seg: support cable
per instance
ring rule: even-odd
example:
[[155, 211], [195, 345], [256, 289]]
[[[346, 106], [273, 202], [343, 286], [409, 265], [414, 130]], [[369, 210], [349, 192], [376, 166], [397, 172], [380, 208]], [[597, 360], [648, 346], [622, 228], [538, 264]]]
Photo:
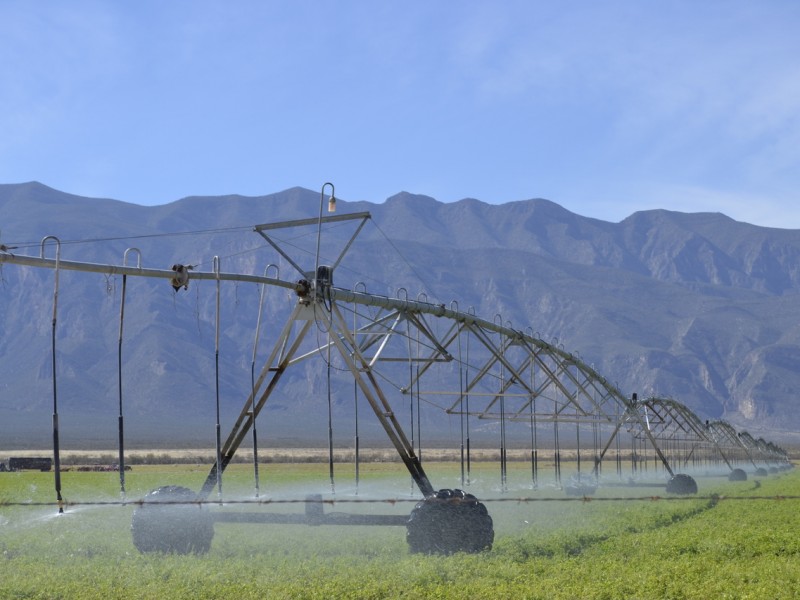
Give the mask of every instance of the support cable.
[[45, 243], [49, 240], [53, 240], [56, 245], [56, 255], [54, 273], [54, 286], [52, 320], [51, 334], [52, 366], [53, 414], [52, 413], [53, 436], [54, 472], [55, 489], [59, 515], [64, 512], [61, 483], [61, 474], [58, 407], [57, 388], [56, 349], [56, 335], [60, 264], [61, 242], [56, 236], [49, 235], [42, 239], [40, 249], [40, 257], [44, 258]]
[[[800, 495], [730, 495], [711, 494], [707, 495], [655, 495], [633, 496], [543, 496], [539, 497], [509, 496], [482, 498], [481, 503], [486, 504], [501, 503], [518, 505], [544, 503], [550, 504], [557, 503], [628, 503], [639, 502], [648, 503], [663, 502], [680, 504], [702, 502], [709, 502], [713, 507], [720, 502], [743, 502], [750, 501], [779, 503], [790, 501], [800, 501]], [[332, 500], [320, 497], [314, 498], [298, 498], [268, 499], [229, 499], [227, 505], [235, 505], [276, 506], [302, 504], [340, 505], [385, 504], [392, 506], [404, 503], [417, 503], [419, 498], [398, 497], [376, 498], [343, 498]], [[150, 504], [142, 498], [123, 502], [118, 500], [82, 501], [64, 501], [63, 505], [70, 507], [100, 507], [137, 505], [142, 506]], [[30, 508], [55, 506], [53, 502], [17, 502], [0, 500], [0, 507], [9, 507]], [[217, 504], [216, 502], [199, 500], [161, 502], [157, 504], [194, 507]]]
[[470, 348], [470, 336], [468, 331], [466, 342], [466, 359], [465, 380], [467, 383], [467, 391], [465, 395], [466, 419], [466, 455], [467, 477], [467, 485], [470, 485], [471, 481], [471, 451], [470, 428], [470, 396], [469, 392], [470, 386], [469, 382]]
[[580, 481], [581, 477], [581, 452], [580, 429], [580, 421], [578, 418], [579, 414], [577, 406], [575, 412], [576, 416], [575, 420], [576, 428], [576, 464], [578, 480]]
[[[123, 332], [125, 312], [125, 307], [127, 283], [127, 274], [122, 274], [122, 282], [120, 304], [119, 332], [118, 341], [118, 402], [119, 406], [118, 419], [118, 428], [119, 450], [118, 464], [120, 481], [120, 493], [123, 500], [126, 498], [125, 475], [124, 431], [123, 398], [122, 356], [123, 340]], [[137, 248], [127, 248], [123, 256], [123, 265], [127, 267], [127, 258], [131, 252], [137, 252], [137, 267], [141, 268], [141, 251]]]
[[[266, 288], [266, 284], [262, 282], [259, 297], [259, 301], [256, 328], [254, 337], [253, 350], [251, 364], [251, 414], [252, 428], [253, 460], [255, 495], [257, 499], [260, 494], [260, 481], [258, 451], [258, 442], [255, 403], [256, 394], [255, 373], [255, 364], [260, 336], [261, 324]], [[264, 271], [264, 277], [267, 277], [270, 269], [274, 268], [276, 272], [275, 278], [279, 279], [279, 266], [272, 264], [268, 264]]]
[[[505, 399], [505, 343], [501, 332], [499, 335], [499, 369], [500, 367], [499, 378], [500, 430], [500, 461], [501, 491], [506, 493], [507, 489], [506, 433]], [[495, 323], [497, 323], [499, 317], [499, 323], [502, 324], [502, 317], [498, 313], [495, 317]]]
[[118, 450], [119, 456], [118, 460], [120, 483], [120, 493], [122, 498], [125, 499], [125, 476], [124, 445], [124, 427], [123, 404], [122, 356], [123, 329], [127, 280], [127, 275], [123, 275], [121, 292], [119, 325], [117, 373], [118, 379], [118, 402], [119, 406], [118, 419]]
[[216, 410], [216, 424], [215, 428], [216, 440], [216, 477], [218, 500], [222, 502], [222, 464], [221, 441], [219, 369], [219, 348], [220, 326], [220, 291], [221, 281], [219, 277], [220, 269], [220, 261], [218, 256], [214, 256], [213, 263], [213, 268], [214, 272], [217, 276], [216, 281], [216, 305], [215, 328], [215, 388]]
[[[414, 379], [416, 388], [417, 414], [417, 445], [418, 449], [417, 454], [420, 464], [422, 463], [422, 443], [421, 420], [421, 407], [420, 400], [421, 396], [420, 383], [420, 370], [419, 366], [420, 352], [420, 332], [417, 328], [416, 353], [416, 359], [415, 363], [416, 375]], [[413, 390], [412, 392], [412, 403], [413, 401]]]
[[459, 328], [457, 344], [458, 353], [459, 373], [460, 425], [460, 468], [461, 486], [464, 487], [466, 483], [465, 474], [465, 417], [463, 408], [464, 400], [464, 381], [462, 356], [461, 335], [461, 328]]
[[[412, 339], [410, 329], [410, 324], [408, 320], [406, 320], [407, 331], [406, 329], [408, 361], [409, 388], [410, 392], [409, 403], [410, 401], [410, 442], [411, 452], [416, 454], [416, 455], [419, 460], [419, 453], [416, 452], [415, 437], [414, 401], [414, 390], [413, 383], [414, 379], [413, 374], [413, 363], [411, 359], [411, 345]], [[411, 489], [413, 495], [415, 481], [412, 475]]]
[[[532, 485], [533, 489], [538, 489], [538, 446], [537, 421], [535, 405], [536, 403], [536, 395], [533, 394], [529, 406], [530, 411], [531, 445], [531, 465]], [[534, 361], [530, 362], [530, 389], [535, 389], [534, 381], [535, 375]]]
[[561, 471], [561, 459], [559, 435], [559, 425], [557, 401], [554, 397], [553, 401], [554, 405], [553, 411], [554, 419], [553, 417], [554, 437], [554, 451], [555, 475], [556, 485], [560, 488], [562, 484]]
[[[358, 393], [358, 383], [354, 377], [354, 447], [355, 453], [354, 457], [355, 493], [358, 496], [360, 479], [360, 440], [359, 436]], [[357, 312], [354, 306], [353, 311], [353, 328], [352, 339], [357, 344]]]
[[333, 443], [332, 405], [331, 388], [331, 343], [330, 339], [331, 335], [331, 328], [329, 322], [328, 335], [329, 340], [327, 346], [327, 397], [328, 419], [328, 459], [331, 493], [335, 495], [335, 479], [334, 466]]

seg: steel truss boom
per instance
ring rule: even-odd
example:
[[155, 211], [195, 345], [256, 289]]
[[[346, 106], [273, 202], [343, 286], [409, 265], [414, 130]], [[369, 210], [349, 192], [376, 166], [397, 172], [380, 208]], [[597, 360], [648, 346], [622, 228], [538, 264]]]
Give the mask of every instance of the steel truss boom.
[[[503, 324], [443, 305], [404, 298], [396, 298], [330, 286], [318, 291], [315, 281], [310, 284], [310, 295], [301, 298], [286, 324], [255, 384], [255, 396], [249, 397], [222, 449], [220, 469], [225, 468], [286, 369], [296, 362], [317, 354], [320, 349], [314, 348], [303, 353], [299, 350], [312, 322], [326, 323], [331, 329], [329, 345], [337, 349], [423, 493], [432, 489], [379, 381], [386, 376], [377, 372], [379, 365], [394, 362], [414, 361], [418, 366], [410, 381], [392, 385], [405, 395], [420, 387], [420, 380], [437, 364], [452, 362], [457, 353], [454, 349], [464, 335], [477, 341], [473, 356], [481, 362], [462, 391], [456, 387], [438, 392], [453, 397], [447, 413], [457, 415], [464, 396], [486, 394], [486, 385], [495, 379], [498, 367], [504, 374], [502, 387], [493, 389], [487, 406], [471, 411], [471, 415], [486, 419], [498, 418], [492, 409], [499, 398], [521, 398], [520, 406], [509, 406], [508, 419], [516, 420], [527, 418], [526, 411], [537, 398], [558, 395], [562, 399], [553, 408], [553, 419], [578, 418], [616, 423], [615, 414], [626, 411], [629, 403], [619, 390], [578, 357], [548, 342]], [[175, 274], [172, 270], [92, 263], [3, 254], [0, 261], [35, 267], [131, 276], [171, 279]], [[275, 286], [302, 292], [300, 283], [262, 276], [233, 273], [192, 271], [190, 280], [236, 281]], [[367, 319], [359, 331], [351, 333], [339, 308], [345, 305], [379, 308], [381, 314]], [[407, 344], [399, 350], [394, 338], [410, 338], [425, 353], [412, 357]], [[445, 334], [439, 337], [430, 321], [432, 317], [448, 324]], [[526, 371], [535, 371], [538, 381], [530, 381]], [[299, 332], [293, 333], [294, 322], [302, 322]], [[208, 480], [216, 479], [216, 464]]]
[[[423, 495], [435, 493], [413, 444], [400, 425], [390, 392], [421, 397], [448, 414], [494, 421], [529, 423], [534, 414], [538, 422], [571, 423], [605, 427], [611, 433], [597, 459], [596, 467], [623, 429], [653, 447], [668, 473], [675, 474], [664, 448], [678, 443], [691, 445], [691, 454], [700, 447], [713, 449], [730, 468], [740, 455], [755, 464], [755, 460], [785, 460], [778, 447], [735, 431], [724, 422], [703, 423], [691, 410], [674, 400], [650, 398], [640, 402], [633, 393], [629, 398], [578, 356], [527, 331], [519, 331], [498, 316], [492, 321], [458, 309], [455, 300], [450, 306], [406, 298], [392, 297], [336, 287], [317, 273], [305, 271], [269, 237], [272, 229], [360, 219], [357, 234], [370, 214], [358, 214], [256, 226], [255, 230], [286, 258], [305, 279], [298, 281], [236, 273], [191, 271], [189, 280], [245, 282], [294, 290], [298, 299], [275, 341], [200, 493], [209, 495], [220, 472], [226, 468], [288, 369], [300, 362], [333, 351], [342, 360]], [[46, 258], [44, 240], [40, 257], [0, 253], [0, 266], [5, 263], [32, 267], [116, 275], [170, 279], [176, 275], [173, 270], [72, 261]], [[334, 262], [337, 266], [353, 242], [354, 235]], [[313, 342], [309, 332], [323, 332], [325, 340]], [[460, 372], [456, 383], [453, 371]]]

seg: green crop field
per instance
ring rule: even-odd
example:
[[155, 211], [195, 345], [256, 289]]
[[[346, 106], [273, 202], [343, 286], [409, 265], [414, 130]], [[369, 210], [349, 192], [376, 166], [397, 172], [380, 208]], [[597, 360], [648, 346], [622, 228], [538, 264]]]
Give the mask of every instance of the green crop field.
[[[0, 599], [79, 599], [360, 598], [699, 598], [796, 598], [800, 592], [800, 472], [794, 470], [732, 483], [724, 477], [697, 477], [700, 493], [695, 497], [671, 497], [655, 487], [602, 486], [592, 500], [570, 498], [550, 484], [532, 490], [525, 464], [510, 464], [508, 491], [500, 490], [496, 465], [482, 463], [473, 467], [471, 491], [484, 501], [494, 520], [496, 536], [492, 551], [475, 555], [431, 556], [408, 553], [404, 527], [272, 525], [217, 523], [210, 551], [203, 555], [140, 554], [132, 542], [130, 526], [136, 502], [149, 490], [168, 483], [199, 489], [209, 469], [205, 466], [137, 466], [126, 475], [127, 505], [121, 504], [118, 473], [63, 472], [62, 476], [66, 512], [57, 514], [52, 472], [0, 473]], [[350, 466], [337, 465], [336, 495], [332, 495], [326, 464], [272, 464], [262, 469], [260, 504], [242, 502], [254, 499], [252, 467], [234, 464], [223, 478], [224, 507], [215, 503], [202, 510], [302, 512], [305, 505], [288, 502], [318, 491], [336, 502], [325, 504], [325, 511], [360, 512], [407, 515], [418, 497], [397, 464], [363, 464], [357, 496]], [[426, 464], [436, 487], [460, 487], [458, 464]]]

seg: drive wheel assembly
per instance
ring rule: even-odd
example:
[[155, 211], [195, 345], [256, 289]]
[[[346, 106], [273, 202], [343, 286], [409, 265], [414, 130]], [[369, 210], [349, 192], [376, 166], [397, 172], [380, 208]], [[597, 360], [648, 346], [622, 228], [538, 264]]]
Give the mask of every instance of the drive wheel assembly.
[[747, 481], [747, 474], [744, 470], [740, 468], [736, 468], [730, 472], [728, 477], [729, 481]]
[[476, 497], [461, 490], [442, 489], [416, 504], [407, 521], [407, 542], [412, 553], [436, 554], [450, 555], [457, 552], [476, 553], [491, 549], [494, 538], [493, 522], [484, 505], [478, 501]]
[[214, 533], [212, 517], [197, 503], [197, 495], [192, 490], [178, 486], [163, 486], [152, 491], [145, 495], [142, 505], [134, 511], [131, 527], [134, 545], [142, 553], [156, 552], [182, 554], [202, 554], [208, 552]]
[[691, 476], [684, 474], [675, 474], [668, 482], [666, 486], [666, 492], [679, 495], [689, 495], [696, 494], [698, 490], [697, 483]]

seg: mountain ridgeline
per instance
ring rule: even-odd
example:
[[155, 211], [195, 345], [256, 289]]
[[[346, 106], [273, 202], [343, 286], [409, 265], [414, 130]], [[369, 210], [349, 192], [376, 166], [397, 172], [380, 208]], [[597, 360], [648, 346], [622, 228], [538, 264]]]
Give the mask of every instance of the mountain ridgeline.
[[[642, 211], [616, 224], [581, 216], [542, 198], [493, 206], [471, 199], [445, 204], [424, 196], [401, 193], [381, 204], [339, 201], [338, 213], [369, 211], [372, 216], [334, 273], [334, 285], [392, 296], [399, 294], [471, 310], [488, 320], [498, 318], [576, 353], [626, 393], [676, 398], [704, 418], [724, 418], [740, 429], [780, 436], [800, 428], [797, 393], [800, 388], [800, 231], [764, 228], [737, 222], [721, 214]], [[64, 441], [75, 446], [107, 443], [116, 433], [118, 378], [117, 362], [121, 339], [126, 415], [134, 443], [145, 445], [201, 444], [212, 437], [215, 360], [215, 283], [199, 280], [176, 292], [162, 279], [128, 278], [124, 335], [119, 337], [121, 276], [63, 271], [60, 276], [56, 333], [57, 381]], [[319, 207], [320, 193], [298, 188], [259, 197], [192, 197], [155, 207], [69, 195], [37, 183], [0, 185], [0, 242], [19, 254], [55, 256], [55, 242], [40, 243], [45, 235], [58, 236], [62, 260], [122, 264], [126, 248], [135, 247], [126, 262], [163, 270], [178, 262], [209, 272], [217, 255], [222, 271], [261, 275], [271, 262], [284, 280], [302, 277], [252, 229], [255, 224], [315, 217]], [[47, 438], [53, 403], [52, 346], [53, 271], [0, 263], [0, 440], [7, 444], [30, 445]], [[250, 388], [259, 287], [239, 282], [222, 288], [219, 384], [225, 422], [235, 418]], [[311, 361], [285, 378], [264, 419], [265, 437], [277, 445], [324, 439], [327, 413], [319, 402], [326, 390], [325, 371]], [[338, 440], [352, 435], [353, 383], [338, 374], [332, 388]], [[294, 299], [285, 289], [276, 288], [266, 296], [265, 331], [280, 327]], [[313, 268], [317, 230], [282, 238], [304, 268]], [[353, 231], [343, 225], [325, 227], [319, 255], [332, 262]], [[446, 415], [425, 411], [425, 436], [448, 444], [454, 430]]]

